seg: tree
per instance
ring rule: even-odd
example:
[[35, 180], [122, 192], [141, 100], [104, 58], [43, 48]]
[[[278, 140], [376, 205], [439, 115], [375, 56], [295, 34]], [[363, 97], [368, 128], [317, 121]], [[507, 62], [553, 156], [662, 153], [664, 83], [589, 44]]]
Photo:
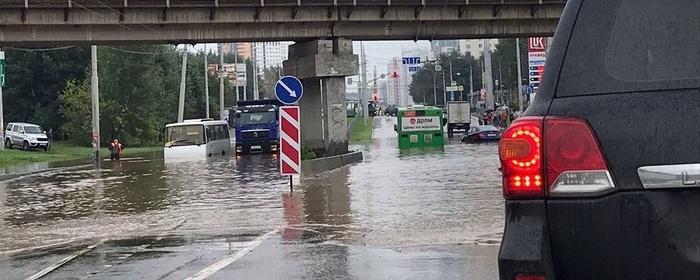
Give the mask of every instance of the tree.
[[443, 84], [443, 74], [445, 83], [449, 85], [452, 80], [463, 86], [465, 90], [461, 97], [458, 92], [454, 97], [455, 99], [468, 100], [468, 95], [466, 94], [469, 90], [469, 78], [470, 68], [472, 69], [471, 73], [475, 91], [481, 88], [481, 66], [476, 59], [469, 54], [461, 54], [457, 52], [453, 52], [449, 54], [440, 54], [438, 61], [425, 63], [423, 69], [415, 73], [411, 84], [409, 87], [409, 93], [415, 101], [422, 101], [425, 93], [425, 103], [430, 104], [435, 104], [433, 88], [433, 73], [436, 65], [440, 65], [442, 69], [440, 72], [435, 72], [435, 85], [437, 93], [437, 105], [445, 104], [444, 95], [445, 84]]
[[90, 144], [91, 126], [91, 95], [90, 91], [91, 87], [89, 79], [84, 79], [80, 81], [72, 80], [68, 81], [65, 87], [59, 94], [59, 101], [60, 111], [63, 123], [60, 129], [70, 140], [76, 144], [86, 145]]
[[53, 128], [57, 136], [63, 134], [59, 131], [63, 127], [63, 119], [59, 112], [59, 104], [58, 100], [59, 92], [65, 88], [67, 81], [82, 81], [85, 77], [85, 70], [89, 65], [90, 53], [88, 47], [72, 47], [74, 48], [58, 49], [47, 51], [34, 51], [11, 49], [6, 49], [7, 85], [3, 93], [5, 119], [9, 121], [24, 121], [38, 124], [47, 129]]

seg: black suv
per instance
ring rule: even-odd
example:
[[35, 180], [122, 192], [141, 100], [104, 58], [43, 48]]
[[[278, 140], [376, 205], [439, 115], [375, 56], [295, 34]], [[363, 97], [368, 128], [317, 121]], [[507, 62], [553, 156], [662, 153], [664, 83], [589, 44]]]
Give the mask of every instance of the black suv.
[[568, 0], [556, 31], [538, 94], [530, 108], [504, 132], [499, 148], [506, 206], [506, 225], [499, 255], [500, 278], [509, 280], [598, 279], [700, 279], [700, 0]]

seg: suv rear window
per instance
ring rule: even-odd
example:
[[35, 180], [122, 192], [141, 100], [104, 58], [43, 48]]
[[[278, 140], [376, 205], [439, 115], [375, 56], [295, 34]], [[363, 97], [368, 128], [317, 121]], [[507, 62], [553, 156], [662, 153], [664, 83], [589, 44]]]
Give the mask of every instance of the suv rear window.
[[700, 88], [700, 0], [609, 0], [607, 1], [583, 1], [567, 50], [558, 84], [557, 96], [574, 96], [578, 95], [691, 88]]

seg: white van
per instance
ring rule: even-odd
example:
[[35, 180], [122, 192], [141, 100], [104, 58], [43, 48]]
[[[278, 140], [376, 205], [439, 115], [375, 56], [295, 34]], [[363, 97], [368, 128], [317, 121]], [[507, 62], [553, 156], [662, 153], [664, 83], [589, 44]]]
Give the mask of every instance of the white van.
[[197, 119], [195, 120], [186, 120], [181, 123], [174, 123], [166, 125], [165, 136], [164, 156], [165, 160], [180, 159], [193, 159], [211, 157], [215, 155], [222, 155], [231, 154], [231, 143], [228, 125], [226, 121], [217, 121], [210, 119]]

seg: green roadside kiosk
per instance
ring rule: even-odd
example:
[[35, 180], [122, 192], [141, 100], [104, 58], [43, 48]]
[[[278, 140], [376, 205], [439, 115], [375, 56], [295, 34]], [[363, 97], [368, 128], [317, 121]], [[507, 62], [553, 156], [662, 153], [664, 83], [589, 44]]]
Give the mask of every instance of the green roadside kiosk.
[[403, 107], [398, 109], [397, 118], [397, 125], [394, 126], [398, 134], [399, 148], [424, 147], [440, 147], [444, 146], [443, 117], [443, 113], [442, 109], [432, 106], [412, 106], [410, 107]]

